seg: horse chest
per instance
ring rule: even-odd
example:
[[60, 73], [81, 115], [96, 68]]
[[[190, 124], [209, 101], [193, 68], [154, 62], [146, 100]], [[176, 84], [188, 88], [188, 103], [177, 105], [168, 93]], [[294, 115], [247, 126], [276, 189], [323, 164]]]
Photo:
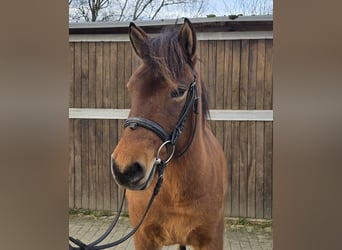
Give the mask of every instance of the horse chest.
[[208, 234], [210, 226], [205, 222], [206, 218], [197, 217], [196, 215], [187, 215], [175, 214], [169, 213], [171, 214], [164, 214], [163, 218], [154, 221], [147, 225], [144, 230], [146, 235], [155, 242], [161, 245], [181, 244], [186, 245], [193, 245], [197, 244], [201, 241], [206, 240], [210, 237], [210, 233]]
[[160, 207], [159, 211], [153, 214], [153, 219], [149, 220], [148, 224], [144, 230], [147, 235], [155, 241], [163, 245], [180, 244], [192, 245], [193, 241], [198, 242], [199, 239], [203, 239], [208, 237], [207, 231], [210, 226], [208, 222], [213, 220], [208, 217], [214, 217], [204, 211], [192, 207], [190, 206], [184, 205], [182, 206], [176, 206]]

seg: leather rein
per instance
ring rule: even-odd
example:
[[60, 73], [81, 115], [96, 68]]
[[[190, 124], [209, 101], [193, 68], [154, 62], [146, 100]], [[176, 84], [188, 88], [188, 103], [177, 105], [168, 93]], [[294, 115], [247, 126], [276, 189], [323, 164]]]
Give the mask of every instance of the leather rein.
[[[193, 141], [197, 126], [198, 102], [199, 97], [197, 91], [196, 76], [194, 73], [194, 81], [190, 84], [185, 102], [175, 127], [169, 134], [157, 123], [151, 120], [141, 117], [129, 117], [124, 123], [124, 128], [129, 127], [134, 131], [138, 126], [149, 130], [155, 133], [163, 142], [157, 152], [156, 159], [153, 168], [156, 168], [158, 177], [154, 190], [140, 222], [125, 236], [118, 240], [111, 243], [99, 245], [111, 232], [117, 223], [121, 213], [125, 198], [126, 189], [125, 188], [119, 210], [110, 226], [100, 238], [88, 244], [69, 236], [69, 241], [76, 245], [76, 247], [69, 244], [69, 250], [98, 250], [105, 249], [119, 245], [131, 237], [139, 228], [143, 222], [152, 204], [160, 189], [163, 182], [163, 174], [166, 167], [170, 160], [173, 158], [176, 144], [183, 131], [189, 113], [192, 108], [196, 116], [195, 125], [193, 132], [188, 144], [186, 146], [178, 156], [179, 157], [185, 153], [191, 145]], [[168, 155], [167, 159], [163, 160], [159, 157], [161, 150], [165, 146], [167, 149]]]

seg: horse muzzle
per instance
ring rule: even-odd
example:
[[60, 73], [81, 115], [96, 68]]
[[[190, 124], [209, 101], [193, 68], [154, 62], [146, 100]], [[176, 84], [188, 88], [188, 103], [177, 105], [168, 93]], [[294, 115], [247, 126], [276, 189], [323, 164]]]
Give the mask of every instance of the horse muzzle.
[[142, 164], [138, 162], [134, 162], [134, 163], [128, 166], [122, 171], [116, 163], [114, 159], [112, 159], [111, 170], [114, 179], [117, 183], [125, 188], [127, 188], [133, 190], [144, 190], [149, 187], [152, 181], [155, 174], [156, 168], [158, 164], [155, 162], [148, 173], [146, 171], [146, 167], [142, 165]]

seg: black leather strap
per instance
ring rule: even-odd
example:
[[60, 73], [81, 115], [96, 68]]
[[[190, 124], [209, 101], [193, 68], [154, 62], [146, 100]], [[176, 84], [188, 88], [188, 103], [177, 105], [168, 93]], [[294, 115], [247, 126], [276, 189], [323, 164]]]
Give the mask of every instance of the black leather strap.
[[125, 129], [128, 125], [131, 129], [135, 129], [138, 126], [140, 126], [152, 131], [160, 137], [163, 142], [169, 140], [169, 136], [165, 130], [157, 123], [151, 120], [141, 117], [129, 117], [124, 123], [124, 125]]
[[[111, 225], [109, 229], [107, 229], [106, 233], [97, 240], [92, 243], [88, 244], [85, 243], [77, 239], [72, 238], [74, 237], [69, 237], [69, 240], [76, 245], [78, 246], [74, 247], [69, 244], [69, 250], [101, 250], [113, 247], [118, 245], [122, 243], [127, 240], [134, 235], [135, 232], [139, 229], [145, 218], [155, 198], [159, 192], [160, 189], [163, 182], [163, 173], [166, 167], [166, 163], [162, 161], [157, 165], [158, 177], [157, 182], [155, 186], [152, 194], [148, 204], [142, 217], [139, 223], [126, 235], [120, 239], [113, 242], [101, 245], [98, 245], [98, 243], [102, 242], [109, 234], [112, 230], [114, 226]], [[124, 194], [122, 202], [122, 205], [125, 198], [125, 192]], [[121, 210], [120, 208], [120, 213], [118, 213], [118, 217], [120, 216]], [[116, 222], [115, 222], [111, 224], [116, 224]]]
[[191, 84], [189, 88], [186, 100], [182, 110], [178, 118], [178, 121], [174, 130], [171, 132], [170, 137], [171, 144], [175, 145], [184, 128], [188, 114], [192, 106], [194, 113], [198, 114], [198, 97], [196, 83], [196, 77], [193, 82]]

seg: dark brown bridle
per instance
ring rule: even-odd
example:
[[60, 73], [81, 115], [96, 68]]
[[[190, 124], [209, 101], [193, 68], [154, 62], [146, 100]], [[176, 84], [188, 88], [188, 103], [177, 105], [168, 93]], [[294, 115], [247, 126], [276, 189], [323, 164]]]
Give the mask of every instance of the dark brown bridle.
[[[174, 129], [168, 134], [157, 122], [141, 117], [129, 117], [124, 124], [124, 128], [129, 127], [134, 130], [138, 127], [142, 127], [151, 131], [155, 133], [161, 139], [163, 143], [168, 144], [173, 147], [175, 147], [177, 140], [178, 142], [179, 137], [183, 131], [190, 109], [193, 107], [193, 111], [197, 116], [198, 112], [198, 101], [199, 97], [198, 97], [196, 80], [196, 76], [194, 73], [194, 80], [190, 85], [188, 91], [185, 103], [182, 110], [179, 115], [178, 120]], [[190, 139], [189, 144], [178, 156], [178, 157], [182, 155], [190, 146], [192, 142], [195, 131], [194, 129], [192, 138]], [[197, 124], [197, 118], [196, 121]]]
[[[168, 163], [173, 157], [175, 150], [175, 146], [184, 129], [187, 118], [192, 107], [193, 111], [196, 115], [199, 113], [198, 108], [198, 98], [196, 79], [196, 74], [194, 74], [194, 81], [190, 84], [185, 102], [177, 121], [175, 128], [174, 128], [169, 135], [157, 122], [141, 117], [129, 117], [124, 124], [124, 128], [129, 127], [134, 130], [138, 127], [141, 127], [149, 130], [155, 133], [163, 142], [159, 148], [156, 155], [156, 159], [154, 164], [152, 173], [149, 178], [153, 178], [156, 170], [158, 174], [158, 179], [150, 200], [140, 221], [132, 230], [132, 231], [122, 238], [109, 244], [97, 245], [100, 243], [109, 235], [115, 226], [120, 216], [125, 198], [125, 189], [121, 204], [118, 212], [112, 223], [103, 235], [92, 243], [86, 244], [79, 240], [69, 236], [70, 241], [77, 245], [77, 247], [73, 247], [69, 242], [69, 250], [96, 250], [105, 249], [119, 245], [131, 237], [139, 228], [143, 222], [155, 198], [158, 193], [163, 182], [163, 173]], [[179, 157], [186, 152], [191, 145], [196, 131], [197, 123], [197, 118], [196, 116], [195, 127], [191, 137], [187, 145], [178, 155]], [[160, 151], [164, 146], [167, 148], [168, 156], [165, 160], [160, 159]], [[146, 184], [140, 187], [141, 190], [146, 188]], [[182, 245], [180, 249], [186, 249]], [[146, 181], [147, 184], [150, 181]]]

